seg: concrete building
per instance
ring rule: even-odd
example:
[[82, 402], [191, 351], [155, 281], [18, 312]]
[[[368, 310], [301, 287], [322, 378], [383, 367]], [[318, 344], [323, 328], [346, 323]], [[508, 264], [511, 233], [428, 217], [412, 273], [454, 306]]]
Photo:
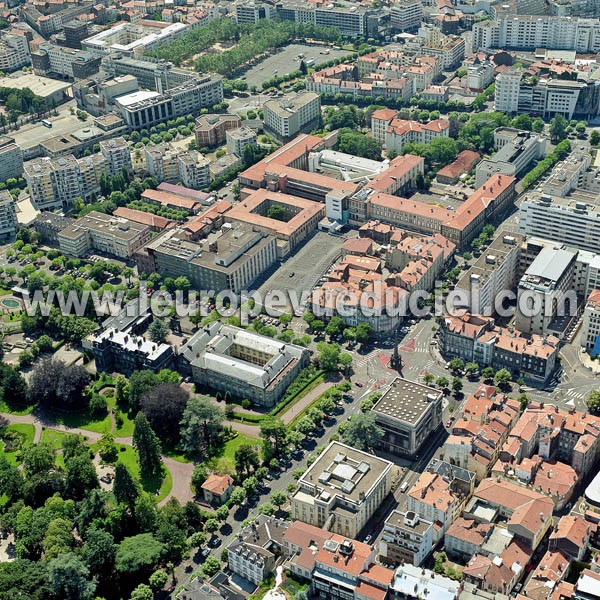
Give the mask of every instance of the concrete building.
[[419, 567], [433, 549], [433, 523], [420, 518], [416, 513], [393, 510], [385, 521], [382, 535], [379, 542], [379, 553], [381, 558], [385, 563], [398, 564], [411, 564]]
[[210, 161], [203, 155], [196, 151], [187, 151], [189, 152], [180, 153], [177, 158], [177, 163], [179, 175], [179, 179], [183, 186], [196, 190], [208, 187], [210, 183]]
[[277, 15], [276, 6], [264, 2], [252, 0], [242, 0], [237, 2], [236, 1], [235, 10], [236, 22], [239, 24], [255, 24], [261, 19], [271, 19], [276, 18]]
[[9, 178], [14, 177], [19, 177], [23, 172], [23, 154], [20, 148], [16, 144], [14, 138], [4, 135], [0, 135], [0, 181], [5, 181]]
[[149, 241], [151, 234], [150, 228], [145, 225], [117, 217], [93, 211], [78, 219], [73, 225], [64, 229], [58, 233], [58, 240], [60, 249], [65, 255], [73, 257], [81, 257], [92, 249], [109, 254], [118, 258], [127, 259], [131, 258], [136, 251]]
[[496, 151], [490, 158], [486, 158], [479, 162], [475, 170], [476, 176], [475, 183], [476, 187], [480, 187], [493, 175], [498, 173], [516, 177], [520, 177], [529, 169], [533, 162], [544, 157], [546, 149], [546, 139], [542, 136], [529, 132], [508, 128], [500, 128], [494, 132]]
[[193, 380], [196, 384], [228, 394], [235, 398], [248, 399], [260, 406], [271, 407], [283, 396], [287, 388], [309, 361], [308, 351], [300, 346], [289, 344], [234, 327], [215, 322], [200, 330], [181, 348], [180, 355], [186, 369], [191, 370]]
[[515, 326], [521, 332], [531, 334], [546, 335], [552, 331], [551, 324], [554, 319], [565, 315], [574, 316], [576, 309], [576, 295], [571, 288], [576, 259], [576, 252], [558, 248], [544, 247], [519, 281], [517, 301], [519, 308], [516, 312]]
[[409, 142], [428, 144], [434, 139], [441, 137], [449, 137], [449, 121], [442, 119], [433, 120], [426, 124], [422, 124], [416, 121], [409, 121], [401, 119], [393, 119], [390, 123], [387, 129], [385, 139], [385, 146], [388, 151], [393, 150], [400, 154], [405, 144]]
[[398, 377], [396, 377], [372, 409], [379, 427], [385, 432], [379, 443], [381, 449], [392, 454], [408, 456], [414, 456], [428, 436], [439, 427], [442, 421], [442, 392], [433, 388]]
[[401, 31], [416, 31], [419, 27], [423, 18], [423, 8], [421, 0], [400, 0], [391, 4], [391, 24], [394, 29]]
[[241, 124], [241, 120], [237, 115], [221, 114], [208, 114], [200, 116], [196, 119], [195, 136], [198, 147], [210, 147], [218, 145], [226, 141], [226, 131], [233, 129], [238, 129]]
[[50, 43], [39, 44], [36, 50], [31, 53], [31, 61], [35, 75], [48, 76], [52, 76], [72, 80], [86, 79], [94, 75], [99, 71], [102, 57], [98, 53], [88, 51], [76, 50]]
[[298, 481], [298, 490], [292, 498], [292, 518], [319, 527], [324, 527], [330, 531], [354, 539], [379, 507], [391, 489], [392, 463], [366, 452], [360, 451], [336, 441], [332, 441]]
[[600, 290], [595, 289], [590, 293], [585, 306], [583, 316], [581, 336], [580, 335], [581, 346], [592, 356], [597, 356], [600, 352]]
[[0, 193], [0, 239], [4, 241], [12, 241], [16, 233], [18, 226], [18, 222], [16, 213], [15, 202], [11, 194], [6, 190], [2, 190]]
[[100, 151], [106, 162], [108, 169], [108, 173], [112, 176], [119, 174], [125, 168], [130, 174], [133, 170], [131, 155], [128, 144], [123, 137], [118, 137], [100, 141]]
[[289, 141], [300, 133], [309, 131], [318, 127], [321, 121], [321, 108], [319, 95], [314, 92], [301, 92], [288, 98], [269, 100], [263, 104], [265, 132], [284, 143]]
[[64, 24], [65, 43], [69, 48], [78, 49], [82, 48], [81, 42], [88, 37], [88, 24], [84, 21], [75, 19]]
[[231, 154], [233, 154], [241, 158], [243, 157], [243, 149], [247, 146], [257, 146], [257, 136], [256, 132], [249, 128], [245, 127], [239, 127], [241, 128], [227, 130], [226, 133], [227, 151]]
[[471, 312], [476, 314], [493, 315], [497, 308], [496, 303], [500, 297], [500, 293], [513, 289], [517, 281], [521, 249], [525, 237], [518, 234], [510, 234], [501, 230], [488, 247], [462, 276], [456, 284], [456, 289], [464, 291], [467, 295], [469, 300], [465, 307]]
[[134, 370], [149, 370], [156, 372], [171, 366], [174, 357], [173, 349], [170, 345], [153, 343], [143, 338], [124, 331], [120, 331], [113, 329], [107, 329], [90, 340], [91, 348], [94, 357], [97, 370], [108, 372], [117, 371], [129, 376]]
[[160, 122], [190, 114], [198, 113], [202, 108], [212, 106], [223, 100], [222, 78], [218, 76], [205, 76], [198, 79], [192, 79], [161, 93], [157, 91], [144, 90], [118, 97], [115, 101], [115, 106], [129, 127], [133, 129], [141, 129], [150, 127]]
[[381, 144], [385, 144], [385, 140], [386, 132], [390, 123], [397, 116], [397, 111], [393, 109], [378, 109], [371, 114], [371, 131], [373, 138]]
[[429, 570], [421, 568], [411, 564], [405, 564], [398, 567], [394, 578], [389, 589], [389, 597], [394, 600], [417, 600], [426, 596], [436, 600], [454, 600], [458, 599], [462, 587], [460, 583], [444, 576], [439, 575]]
[[277, 260], [277, 246], [276, 239], [259, 231], [254, 231], [251, 226], [236, 224], [208, 234], [206, 238], [198, 242], [191, 242], [183, 231], [170, 230], [157, 237], [145, 248], [151, 259], [155, 271], [170, 277], [187, 276], [195, 290], [232, 290], [235, 294], [246, 289]]
[[0, 70], [7, 72], [15, 71], [22, 67], [30, 64], [31, 60], [28, 41], [26, 35], [15, 35], [3, 31], [0, 35]]
[[77, 161], [73, 155], [67, 155], [55, 160], [43, 158], [27, 162], [24, 167], [24, 176], [26, 180], [32, 202], [41, 210], [63, 210], [67, 211], [72, 208], [74, 200], [81, 195], [80, 173]]

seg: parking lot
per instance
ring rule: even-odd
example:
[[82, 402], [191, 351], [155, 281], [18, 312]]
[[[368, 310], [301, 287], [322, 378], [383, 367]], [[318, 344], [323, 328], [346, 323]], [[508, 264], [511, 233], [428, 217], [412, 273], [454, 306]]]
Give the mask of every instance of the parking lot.
[[[316, 232], [312, 238], [294, 255], [281, 265], [259, 288], [259, 292], [264, 296], [268, 291], [277, 290], [286, 291], [290, 289], [295, 291], [299, 295], [305, 291], [310, 292], [321, 276], [340, 253], [343, 244], [347, 238], [330, 235], [324, 232]], [[292, 308], [288, 306], [288, 311]]]
[[[351, 52], [344, 50], [334, 50], [330, 47], [324, 46], [315, 46], [303, 44], [292, 44], [283, 48], [279, 51], [251, 68], [244, 74], [245, 80], [249, 86], [254, 86], [261, 87], [263, 82], [272, 78], [278, 75], [284, 75], [298, 69], [301, 61], [297, 58], [300, 54], [304, 54], [304, 62], [314, 58], [316, 66], [332, 59], [347, 56]], [[328, 54], [320, 54], [328, 50]]]

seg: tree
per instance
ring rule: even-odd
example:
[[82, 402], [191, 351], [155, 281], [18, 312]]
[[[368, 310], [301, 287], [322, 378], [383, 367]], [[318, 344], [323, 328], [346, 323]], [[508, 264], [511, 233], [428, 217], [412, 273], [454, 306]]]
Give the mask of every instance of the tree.
[[270, 501], [274, 505], [280, 510], [283, 505], [287, 502], [287, 496], [284, 492], [280, 490], [276, 490], [271, 494]]
[[197, 495], [201, 494], [201, 486], [206, 480], [208, 476], [208, 471], [205, 464], [199, 463], [201, 464], [196, 465], [192, 474], [191, 481], [191, 486]]
[[110, 573], [114, 564], [116, 549], [113, 536], [105, 530], [93, 525], [86, 532], [86, 540], [82, 548], [82, 556], [93, 574], [102, 575], [106, 575]]
[[113, 487], [113, 493], [117, 502], [125, 504], [132, 509], [139, 494], [138, 488], [127, 468], [122, 462], [117, 462], [115, 469], [115, 477]]
[[326, 327], [325, 332], [330, 338], [332, 338], [342, 334], [343, 330], [344, 330], [345, 324], [342, 318], [337, 316], [333, 316], [330, 320]]
[[586, 132], [587, 126], [586, 122], [580, 121], [580, 123], [579, 121], [575, 127], [576, 132], [579, 136], [583, 136]]
[[505, 386], [511, 381], [512, 377], [510, 372], [506, 369], [501, 369], [496, 372], [494, 378], [496, 382], [499, 386]]
[[149, 533], [144, 533], [130, 537], [126, 537], [119, 545], [116, 554], [115, 566], [118, 572], [130, 576], [138, 576], [150, 572], [156, 565], [164, 549], [164, 545]]
[[188, 391], [176, 383], [162, 383], [148, 390], [140, 397], [140, 407], [154, 431], [163, 439], [172, 442], [178, 439], [180, 431], [180, 424], [190, 396]]
[[458, 357], [453, 357], [449, 363], [449, 367], [453, 372], [461, 371], [464, 369], [465, 365], [464, 361], [462, 358]]
[[481, 374], [484, 381], [489, 381], [493, 380], [494, 376], [494, 370], [492, 367], [488, 366], [483, 369]]
[[586, 401], [587, 406], [590, 412], [596, 412], [600, 411], [600, 390], [593, 390], [589, 395]]
[[81, 452], [65, 460], [65, 484], [70, 496], [76, 500], [81, 500], [91, 489], [99, 487], [97, 472], [88, 452], [86, 448], [85, 451]]
[[242, 484], [244, 489], [245, 490], [247, 494], [251, 494], [255, 493], [258, 486], [258, 481], [256, 477], [252, 476], [250, 476], [245, 479]]
[[148, 493], [142, 491], [137, 498], [135, 502], [135, 506], [133, 512], [140, 532], [150, 532], [154, 530], [156, 526], [158, 518], [158, 515], [155, 498]]
[[324, 342], [317, 343], [318, 357], [319, 364], [322, 369], [326, 371], [334, 371], [338, 369], [338, 362], [340, 355], [340, 349], [338, 345]]
[[168, 575], [165, 571], [161, 570], [157, 570], [150, 576], [149, 581], [150, 587], [156, 592], [162, 590], [166, 584], [168, 580]]
[[430, 385], [435, 381], [435, 376], [431, 373], [429, 372], [425, 374], [424, 379], [425, 384]]
[[160, 343], [164, 342], [168, 333], [168, 325], [163, 320], [159, 319], [154, 319], [148, 329], [148, 332], [152, 341], [156, 343]]
[[197, 396], [190, 399], [184, 412], [181, 422], [181, 444], [184, 450], [191, 454], [195, 454], [201, 449], [207, 450], [213, 444], [215, 437], [219, 434], [222, 429], [224, 418], [224, 412], [217, 406], [216, 406], [208, 396]]
[[202, 532], [198, 531], [198, 532], [193, 533], [189, 540], [189, 543], [191, 547], [201, 547], [206, 541], [206, 535]]
[[136, 416], [134, 424], [133, 441], [133, 445], [137, 452], [140, 466], [140, 471], [143, 477], [156, 475], [160, 473], [162, 468], [161, 447], [160, 442], [157, 436], [150, 426], [149, 422], [143, 413], [139, 412]]
[[337, 149], [342, 152], [374, 160], [381, 161], [382, 148], [380, 144], [373, 138], [354, 130], [346, 128], [341, 128], [338, 133], [338, 142]]
[[129, 378], [129, 404], [131, 408], [136, 409], [138, 408], [138, 401], [143, 394], [159, 383], [158, 375], [148, 370], [142, 370], [140, 371], [134, 371]]
[[521, 114], [523, 115], [519, 115], [512, 119], [511, 123], [511, 127], [523, 130], [530, 131], [532, 130], [533, 123], [531, 117], [525, 114]]
[[44, 408], [57, 408], [61, 410], [77, 410], [87, 407], [87, 400], [83, 392], [90, 381], [90, 375], [82, 365], [67, 365], [61, 361], [46, 358], [38, 363], [32, 373], [29, 382], [29, 394], [31, 402], [39, 402]]
[[226, 521], [229, 515], [229, 509], [226, 505], [222, 505], [217, 509], [216, 514], [217, 518], [221, 521]]
[[465, 366], [465, 370], [467, 375], [471, 376], [478, 372], [479, 370], [479, 366], [477, 362], [468, 362]]
[[201, 569], [203, 575], [207, 578], [214, 576], [221, 568], [221, 564], [217, 558], [211, 555], [207, 557]]
[[339, 358], [338, 360], [340, 368], [346, 373], [347, 373], [352, 363], [353, 359], [352, 360], [352, 355], [346, 352], [339, 354]]
[[349, 445], [360, 450], [371, 450], [376, 447], [384, 432], [376, 423], [374, 413], [371, 412], [367, 413], [360, 413], [352, 417], [339, 427], [343, 442]]
[[360, 322], [356, 327], [356, 340], [358, 343], [363, 344], [368, 341], [372, 329], [371, 325], [367, 322]]
[[557, 114], [550, 122], [549, 131], [550, 136], [553, 143], [557, 143], [567, 138], [567, 131], [568, 123], [565, 117], [561, 114]]
[[269, 208], [267, 214], [268, 218], [276, 220], [286, 222], [288, 219], [289, 221], [286, 209], [282, 205], [278, 204], [272, 204]]
[[235, 487], [232, 491], [230, 498], [231, 505], [238, 506], [244, 505], [243, 504], [246, 499], [246, 490], [242, 487]]
[[260, 434], [263, 441], [263, 456], [266, 462], [272, 458], [281, 456], [286, 448], [287, 436], [287, 429], [281, 418], [267, 417], [260, 422]]
[[447, 378], [443, 376], [440, 376], [436, 381], [436, 385], [441, 389], [447, 389], [449, 385], [449, 382]]
[[26, 478], [30, 478], [36, 475], [47, 473], [54, 468], [55, 460], [55, 452], [53, 446], [46, 442], [41, 442], [26, 447], [22, 453], [23, 472]]
[[152, 589], [148, 585], [141, 583], [131, 592], [130, 600], [152, 600], [154, 596]]
[[217, 519], [213, 518], [209, 518], [205, 523], [204, 528], [205, 531], [211, 534], [214, 534], [219, 528], [219, 523]]
[[296, 425], [298, 431], [304, 435], [308, 437], [312, 434], [316, 427], [315, 422], [307, 415], [303, 415], [300, 419]]
[[460, 392], [463, 388], [463, 384], [461, 378], [459, 377], [454, 377], [452, 380], [452, 390], [456, 393]]
[[236, 470], [240, 475], [249, 474], [251, 470], [256, 469], [260, 463], [260, 457], [254, 446], [250, 444], [241, 444], [236, 450], [234, 456]]
[[42, 543], [42, 547], [44, 551], [44, 556], [49, 559], [68, 552], [70, 547], [73, 543], [72, 526], [70, 522], [63, 518], [59, 517], [50, 521], [46, 530]]
[[590, 135], [590, 141], [591, 145], [595, 147], [599, 145], [600, 145], [600, 133], [597, 129], [593, 129]]
[[70, 552], [56, 557], [49, 561], [47, 566], [49, 587], [56, 598], [63, 600], [91, 600], [96, 588], [96, 582], [90, 578], [89, 570], [82, 560], [74, 554]]
[[543, 120], [539, 117], [538, 117], [533, 120], [532, 125], [532, 131], [536, 132], [537, 133], [542, 133], [544, 130], [545, 124]]

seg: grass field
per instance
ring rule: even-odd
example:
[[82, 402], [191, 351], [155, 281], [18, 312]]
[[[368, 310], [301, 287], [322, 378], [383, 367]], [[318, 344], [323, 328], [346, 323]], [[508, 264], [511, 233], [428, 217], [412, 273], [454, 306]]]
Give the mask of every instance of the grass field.
[[108, 412], [103, 418], [98, 418], [91, 415], [87, 412], [77, 413], [63, 413], [54, 411], [48, 414], [48, 418], [54, 423], [63, 425], [67, 427], [85, 430], [102, 434], [110, 432], [111, 426], [111, 421]]
[[15, 415], [24, 415], [31, 414], [35, 407], [33, 406], [26, 406], [20, 407], [14, 406], [7, 404], [4, 400], [0, 400], [0, 412]]
[[238, 433], [236, 437], [230, 440], [221, 448], [216, 450], [216, 452], [210, 459], [207, 464], [210, 470], [221, 473], [235, 473], [235, 452], [240, 445], [244, 444], [248, 444], [260, 446], [260, 439]]
[[35, 432], [34, 426], [30, 424], [14, 424], [6, 427], [3, 431], [11, 431], [17, 433], [20, 438], [19, 448], [12, 451], [6, 451], [3, 442], [0, 442], [0, 455], [5, 456], [9, 463], [13, 465], [17, 465], [20, 464], [19, 455], [20, 457], [20, 450], [26, 446], [33, 443]]

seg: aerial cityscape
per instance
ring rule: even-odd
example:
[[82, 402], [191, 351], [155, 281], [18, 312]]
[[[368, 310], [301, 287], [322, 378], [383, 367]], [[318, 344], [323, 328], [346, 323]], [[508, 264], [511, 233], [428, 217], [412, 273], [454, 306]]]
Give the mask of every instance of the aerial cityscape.
[[600, 600], [600, 0], [98, 0], [8, 0], [0, 7], [0, 600]]

